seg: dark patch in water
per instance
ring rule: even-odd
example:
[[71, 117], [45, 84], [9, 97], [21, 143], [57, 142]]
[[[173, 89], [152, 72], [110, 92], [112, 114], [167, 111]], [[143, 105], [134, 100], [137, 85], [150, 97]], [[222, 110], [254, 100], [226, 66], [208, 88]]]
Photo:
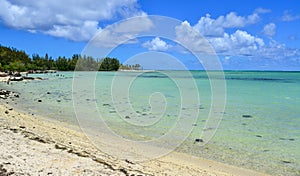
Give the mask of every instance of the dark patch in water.
[[241, 116], [244, 118], [253, 118], [253, 116], [251, 115], [245, 114]]
[[280, 140], [284, 140], [295, 141], [295, 139], [293, 138], [279, 138]]
[[274, 82], [289, 83], [294, 83], [294, 81], [286, 79], [274, 78], [247, 78], [231, 77], [227, 77], [224, 79], [229, 80], [235, 80], [250, 81], [259, 81], [270, 82]]

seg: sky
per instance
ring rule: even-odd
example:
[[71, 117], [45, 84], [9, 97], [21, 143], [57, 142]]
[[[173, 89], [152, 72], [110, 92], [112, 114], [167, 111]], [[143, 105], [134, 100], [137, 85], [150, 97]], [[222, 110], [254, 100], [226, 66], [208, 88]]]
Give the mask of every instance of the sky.
[[[216, 1], [190, 0], [186, 1], [180, 0], [78, 0], [67, 0], [63, 1], [55, 0], [43, 0], [39, 1], [29, 0], [0, 0], [0, 45], [12, 47], [23, 50], [30, 55], [37, 54], [43, 56], [47, 53], [55, 59], [59, 56], [70, 57], [74, 54], [80, 54], [88, 48], [95, 36], [102, 35], [101, 47], [111, 48], [115, 43], [119, 43], [109, 55], [115, 57], [126, 63], [131, 58], [142, 57], [148, 62], [158, 62], [169, 54], [168, 58], [176, 58], [189, 69], [198, 69], [202, 68], [193, 55], [194, 52], [203, 52], [203, 38], [213, 50], [223, 69], [228, 70], [300, 70], [300, 2], [296, 0], [275, 1], [257, 0], [246, 0], [242, 1], [230, 0]], [[152, 24], [160, 25], [161, 34], [166, 27], [175, 36], [170, 38], [162, 36], [140, 37], [144, 31], [156, 34]], [[153, 15], [167, 17], [177, 22], [173, 29], [167, 27], [168, 22], [158, 24], [153, 22]], [[135, 20], [129, 20], [139, 16], [143, 18]], [[157, 56], [161, 59], [150, 59]]]

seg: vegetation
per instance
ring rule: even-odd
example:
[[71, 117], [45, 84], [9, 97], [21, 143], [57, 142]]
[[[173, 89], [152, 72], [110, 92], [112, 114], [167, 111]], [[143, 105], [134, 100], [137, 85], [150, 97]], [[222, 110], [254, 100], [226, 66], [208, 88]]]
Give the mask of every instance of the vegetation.
[[71, 71], [75, 70], [82, 71], [93, 71], [97, 70], [102, 71], [116, 71], [120, 69], [127, 70], [136, 70], [141, 68], [140, 64], [132, 65], [122, 65], [117, 58], [111, 58], [107, 57], [103, 59], [96, 59], [92, 57], [88, 56], [83, 56], [76, 54], [73, 55], [72, 58], [68, 58], [59, 56], [58, 58], [54, 59], [47, 54], [42, 57], [37, 54], [33, 54], [31, 58], [23, 51], [18, 50], [14, 48], [5, 47], [0, 45], [0, 71], [19, 71], [19, 72], [31, 70], [48, 70]]

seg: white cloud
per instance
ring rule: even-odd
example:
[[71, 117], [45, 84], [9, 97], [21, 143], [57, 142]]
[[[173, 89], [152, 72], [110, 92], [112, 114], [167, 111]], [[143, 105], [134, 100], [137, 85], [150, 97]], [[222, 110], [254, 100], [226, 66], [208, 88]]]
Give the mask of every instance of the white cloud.
[[284, 14], [281, 19], [283, 20], [281, 21], [286, 21], [287, 22], [291, 21], [298, 20], [300, 19], [300, 15], [292, 15], [288, 12], [290, 11], [285, 11]]
[[194, 28], [186, 21], [181, 24], [181, 25], [176, 27], [176, 32], [177, 40], [182, 44], [193, 51], [210, 53], [214, 53], [214, 50], [217, 54], [232, 55], [252, 55], [253, 52], [264, 46], [264, 42], [261, 38], [255, 37], [251, 35], [245, 31], [240, 30], [236, 30], [233, 34], [223, 33], [222, 36], [210, 36], [205, 38], [199, 33], [202, 31], [197, 31], [195, 27]]
[[186, 21], [183, 21], [180, 26], [176, 26], [175, 30], [176, 34], [176, 40], [184, 47], [195, 52], [199, 52], [212, 53], [213, 51], [213, 50], [211, 46], [207, 40], [196, 30]]
[[205, 17], [201, 17], [197, 24], [193, 27], [197, 30], [203, 35], [206, 36], [223, 36], [225, 28], [235, 28], [244, 27], [248, 25], [257, 23], [260, 19], [258, 13], [254, 13], [245, 17], [243, 16], [238, 16], [235, 12], [231, 12], [224, 16], [220, 16], [216, 19], [211, 18], [210, 14], [206, 14], [206, 16]]
[[276, 31], [276, 25], [274, 23], [270, 23], [266, 25], [265, 25], [263, 29], [263, 33], [268, 36], [271, 37], [275, 35]]
[[267, 9], [260, 7], [256, 9], [255, 9], [254, 13], [262, 14], [266, 13], [270, 13], [272, 11], [269, 9]]
[[144, 13], [137, 8], [137, 0], [103, 0], [99, 1], [95, 0], [67, 0], [63, 1], [53, 0], [47, 0], [39, 1], [29, 0], [25, 1], [19, 0], [12, 1], [4, 0], [0, 0], [1, 11], [0, 12], [0, 18], [7, 26], [32, 32], [40, 32], [59, 37], [64, 37], [74, 41], [89, 40], [99, 28], [99, 21], [116, 19], [119, 17], [129, 17], [142, 14]]
[[160, 37], [156, 37], [150, 41], [148, 41], [144, 43], [143, 44], [142, 46], [149, 49], [149, 50], [158, 51], [164, 51], [168, 50], [171, 46], [172, 45], [169, 45], [164, 41], [159, 38]]
[[216, 53], [226, 55], [240, 55], [249, 56], [253, 55], [253, 53], [257, 51], [264, 46], [264, 42], [261, 38], [255, 37], [251, 35], [245, 31], [237, 30], [234, 34], [229, 34], [225, 33], [223, 37], [218, 37], [208, 38], [209, 41], [213, 47], [215, 49]]
[[[217, 54], [228, 58], [234, 56], [243, 56], [263, 59], [280, 60], [291, 58], [300, 58], [300, 50], [286, 47], [285, 45], [278, 43], [270, 38], [271, 42], [267, 44], [263, 39], [239, 28], [258, 22], [259, 18], [258, 13], [268, 13], [270, 10], [262, 9], [257, 9], [253, 14], [246, 17], [237, 16], [235, 13], [230, 13], [224, 16], [221, 16], [214, 19], [209, 15], [201, 18], [195, 26], [191, 26], [189, 22], [185, 21], [181, 25], [176, 27], [176, 40], [184, 46], [194, 51], [201, 52], [205, 52], [210, 51], [210, 53], [216, 52]], [[275, 35], [276, 31], [276, 25], [273, 23], [268, 23], [264, 28], [263, 33], [271, 37]], [[231, 33], [225, 30], [228, 28], [238, 28], [233, 32]], [[213, 50], [209, 49], [211, 44]], [[209, 40], [209, 44], [204, 42]]]

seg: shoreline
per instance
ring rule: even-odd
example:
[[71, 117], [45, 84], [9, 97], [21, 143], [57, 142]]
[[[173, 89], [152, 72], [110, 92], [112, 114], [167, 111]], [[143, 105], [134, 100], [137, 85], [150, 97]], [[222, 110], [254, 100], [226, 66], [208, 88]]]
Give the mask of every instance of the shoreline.
[[[18, 111], [1, 100], [0, 105], [0, 115], [1, 149], [0, 170], [10, 173], [36, 174], [49, 172], [55, 175], [63, 173], [66, 175], [88, 175], [92, 174], [111, 175], [204, 175], [219, 175], [223, 176], [236, 175], [267, 175], [258, 172], [237, 167], [197, 157], [182, 153], [174, 152], [160, 158], [139, 163], [135, 163], [128, 160], [120, 160], [102, 152], [95, 147], [83, 133], [79, 131], [79, 127], [74, 126], [61, 122], [57, 122], [53, 120], [46, 120], [46, 117], [32, 116]], [[44, 164], [35, 165], [25, 164], [23, 163], [39, 163], [42, 158]], [[22, 162], [19, 158], [25, 158]], [[65, 168], [65, 162], [69, 166]]]

